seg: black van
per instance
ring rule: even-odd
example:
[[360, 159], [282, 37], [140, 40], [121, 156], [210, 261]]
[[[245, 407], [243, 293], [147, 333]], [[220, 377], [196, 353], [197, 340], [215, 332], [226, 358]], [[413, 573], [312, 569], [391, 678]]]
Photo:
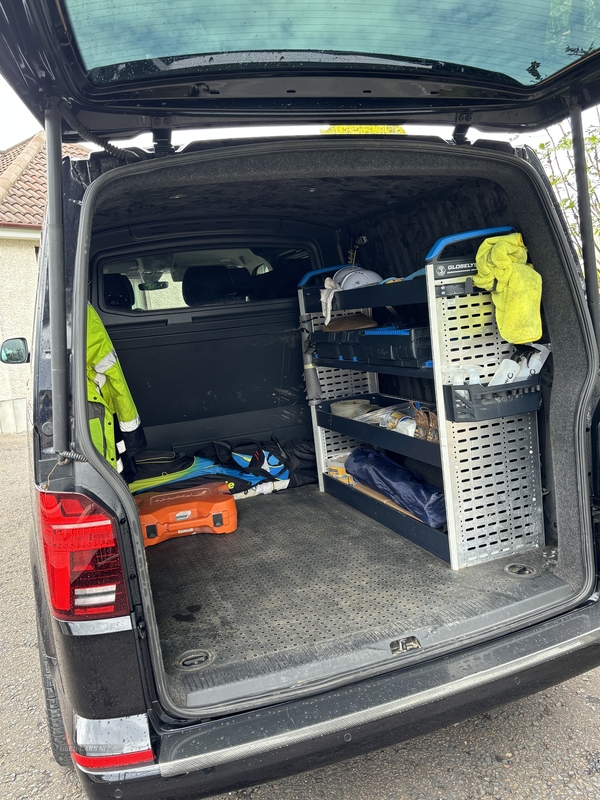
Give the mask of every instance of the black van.
[[[47, 130], [48, 210], [41, 254], [33, 358], [31, 438], [34, 504], [31, 549], [42, 671], [53, 751], [59, 764], [73, 764], [90, 798], [177, 798], [206, 796], [306, 769], [424, 733], [600, 665], [600, 611], [596, 559], [598, 535], [598, 286], [583, 147], [581, 110], [600, 101], [600, 12], [594, 3], [399, 1], [359, 5], [345, 2], [125, 3], [90, 0], [9, 0], [2, 4], [0, 70]], [[90, 303], [110, 337], [152, 450], [193, 455], [214, 441], [316, 442], [317, 482], [237, 500], [238, 532], [177, 538], [148, 548], [131, 486], [92, 443], [86, 385], [86, 328]], [[493, 292], [476, 287], [474, 253], [485, 237], [521, 234], [542, 285], [540, 342], [551, 351], [542, 369], [509, 388], [488, 383], [514, 349], [495, 329]], [[550, 186], [531, 148], [512, 148], [509, 134], [541, 128], [571, 116], [585, 263], [581, 269]], [[188, 127], [305, 123], [353, 125], [424, 123], [454, 125], [454, 137], [334, 135], [172, 145], [172, 133]], [[428, 523], [342, 473], [343, 457], [366, 444], [444, 495], [448, 524]], [[414, 438], [335, 413], [331, 404], [349, 398], [384, 407], [409, 400], [437, 410], [438, 434]], [[379, 332], [323, 338], [322, 288], [360, 244], [358, 285], [332, 294], [333, 320], [361, 312]], [[61, 159], [61, 143], [84, 139], [103, 147], [86, 161]], [[10, 339], [3, 347], [3, 362], [28, 360], [27, 342]], [[152, 131], [154, 147], [123, 150], [113, 142]], [[469, 128], [506, 132], [507, 141], [469, 140]]]

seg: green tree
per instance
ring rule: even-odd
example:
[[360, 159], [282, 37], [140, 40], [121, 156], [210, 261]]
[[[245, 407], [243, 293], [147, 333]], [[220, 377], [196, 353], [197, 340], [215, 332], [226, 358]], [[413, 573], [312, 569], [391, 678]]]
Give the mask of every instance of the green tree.
[[406, 135], [405, 129], [399, 125], [332, 125], [325, 129], [321, 129], [321, 134], [395, 134]]
[[[558, 197], [578, 252], [581, 258], [581, 242], [580, 238], [574, 158], [572, 149], [573, 145], [569, 124], [560, 124], [545, 131], [545, 141], [541, 142], [535, 149], [545, 169], [551, 183]], [[597, 244], [597, 259], [600, 240], [600, 111], [596, 109], [597, 123], [586, 128], [584, 140], [588, 172], [588, 181], [595, 239]]]

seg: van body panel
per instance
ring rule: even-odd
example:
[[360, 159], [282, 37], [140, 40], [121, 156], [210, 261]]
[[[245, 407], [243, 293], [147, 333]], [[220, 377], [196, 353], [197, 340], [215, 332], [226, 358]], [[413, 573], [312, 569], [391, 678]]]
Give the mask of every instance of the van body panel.
[[[35, 490], [85, 495], [110, 518], [130, 612], [107, 620], [105, 627], [52, 619], [43, 529], [36, 518], [30, 543], [40, 636], [69, 742], [77, 742], [77, 725], [97, 734], [111, 721], [144, 731], [143, 758], [153, 763], [76, 767], [84, 789], [91, 798], [190, 798], [231, 791], [412, 738], [560, 682], [600, 664], [600, 616], [595, 558], [597, 543], [598, 353], [577, 256], [548, 181], [533, 152], [465, 138], [469, 126], [513, 132], [538, 129], [600, 100], [600, 54], [593, 44], [600, 21], [593, 9], [583, 16], [567, 3], [557, 19], [542, 4], [526, 3], [520, 11], [537, 24], [530, 65], [499, 50], [491, 65], [470, 51], [466, 65], [452, 58], [450, 26], [427, 52], [359, 52], [334, 46], [339, 25], [326, 28], [331, 40], [319, 51], [298, 44], [303, 22], [287, 28], [294, 36], [261, 52], [232, 51], [229, 38], [218, 53], [157, 52], [148, 60], [140, 24], [122, 20], [125, 53], [101, 36], [125, 8], [67, 0], [63, 8], [43, 0], [9, 1], [0, 24], [0, 70], [35, 115], [66, 141], [86, 138], [108, 148], [79, 163], [64, 159], [61, 173], [63, 206], [65, 319], [68, 361], [68, 453], [54, 453], [49, 302], [47, 233], [43, 238], [33, 352], [32, 451]], [[226, 537], [183, 558], [146, 557], [137, 509], [128, 485], [97, 451], [90, 436], [86, 387], [86, 308], [91, 302], [106, 325], [147, 429], [150, 446], [180, 450], [189, 456], [216, 439], [322, 436], [303, 384], [307, 335], [322, 322], [303, 314], [286, 278], [300, 278], [283, 256], [286, 247], [298, 251], [309, 271], [340, 267], [361, 242], [360, 265], [384, 279], [411, 277], [436, 241], [451, 234], [502, 226], [521, 232], [543, 280], [542, 340], [553, 347], [540, 381], [541, 410], [528, 419], [539, 442], [541, 495], [533, 512], [543, 521], [545, 538], [532, 556], [499, 559], [452, 572], [423, 547], [400, 537], [386, 516], [344, 499], [347, 487], [319, 476], [321, 489], [239, 500], [240, 536], [247, 535], [246, 549]], [[191, 144], [176, 153], [170, 135], [179, 128], [293, 123], [447, 123], [455, 125], [452, 143], [430, 137], [340, 136]], [[335, 399], [369, 393], [433, 404], [432, 372], [343, 369], [339, 364], [313, 364]], [[193, 268], [202, 289], [202, 266], [234, 283], [226, 248], [249, 252], [257, 269], [237, 274], [241, 286], [205, 303], [182, 291], [187, 269]], [[364, 309], [379, 326], [423, 327], [429, 323], [427, 302]], [[110, 305], [105, 290], [105, 273], [131, 282], [130, 307]], [[105, 141], [152, 130], [155, 150], [121, 151]], [[184, 269], [144, 274], [147, 257], [183, 254]], [[144, 293], [163, 289], [182, 282], [174, 307], [140, 301]], [[423, 461], [423, 478], [439, 489], [447, 482], [436, 458]], [[528, 422], [518, 418], [503, 447], [517, 453]], [[204, 672], [185, 673], [186, 646], [205, 659]], [[516, 465], [496, 474], [496, 489], [520, 478]], [[481, 439], [463, 458], [477, 460], [487, 444]], [[309, 16], [329, 13], [323, 4], [309, 4]], [[119, 259], [136, 261], [133, 272], [118, 268]], [[361, 443], [342, 438], [337, 451]], [[408, 470], [422, 462], [401, 456]]]
[[[77, 138], [86, 127], [94, 136], [125, 138], [150, 129], [168, 146], [170, 130], [197, 127], [302, 123], [381, 124], [416, 123], [468, 125], [506, 131], [543, 127], [564, 118], [574, 98], [585, 107], [595, 105], [600, 95], [600, 70], [597, 43], [598, 11], [587, 13], [567, 3], [559, 15], [549, 4], [521, 3], [519, 21], [515, 22], [513, 5], [472, 3], [462, 10], [469, 30], [477, 31], [478, 49], [463, 46], [467, 35], [458, 31], [453, 7], [440, 2], [436, 11], [380, 4], [378, 16], [361, 20], [334, 5], [316, 4], [290, 21], [291, 11], [274, 2], [246, 51], [242, 43], [256, 22], [255, 14], [230, 13], [218, 21], [219, 9], [211, 8], [204, 16], [207, 29], [199, 29], [193, 42], [207, 40], [208, 30], [214, 22], [220, 53], [176, 54], [171, 40], [157, 41], [156, 30], [143, 31], [143, 15], [125, 14], [120, 22], [121, 5], [66, 3], [66, 9], [41, 0], [6, 2], [0, 29], [6, 43], [0, 58], [0, 70], [40, 122], [49, 98], [69, 98], [61, 105], [74, 120], [64, 129], [69, 138]], [[177, 39], [184, 42], [199, 20], [197, 13], [188, 22], [185, 5], [178, 12], [165, 5], [156, 9], [159, 31], [171, 27], [159, 15], [170, 15], [169, 22], [183, 26]], [[532, 45], [524, 58], [513, 25], [529, 30]], [[429, 37], [423, 34], [437, 18], [446, 22]], [[371, 49], [368, 40], [377, 41], [384, 52]], [[260, 40], [267, 36], [268, 49], [260, 50]], [[392, 54], [406, 39], [406, 51]], [[119, 35], [110, 36], [111, 25], [119, 27]], [[287, 22], [276, 25], [281, 13]], [[149, 42], [154, 52], [146, 59]], [[104, 45], [105, 53], [94, 52]]]

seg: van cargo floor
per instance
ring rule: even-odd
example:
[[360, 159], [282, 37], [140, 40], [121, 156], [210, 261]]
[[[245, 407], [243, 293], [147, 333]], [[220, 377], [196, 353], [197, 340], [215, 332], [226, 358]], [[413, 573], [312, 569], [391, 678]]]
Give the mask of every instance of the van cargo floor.
[[[146, 550], [168, 689], [173, 702], [180, 707], [211, 708], [274, 691], [282, 691], [360, 668], [395, 662], [390, 643], [402, 637], [416, 636], [425, 653], [460, 635], [498, 626], [509, 618], [567, 598], [572, 588], [553, 574], [554, 561], [551, 549], [531, 551], [455, 572], [437, 558], [313, 486], [239, 501], [239, 531], [226, 535], [200, 535], [169, 541]], [[506, 573], [505, 566], [516, 561], [535, 567], [537, 575], [525, 578]]]

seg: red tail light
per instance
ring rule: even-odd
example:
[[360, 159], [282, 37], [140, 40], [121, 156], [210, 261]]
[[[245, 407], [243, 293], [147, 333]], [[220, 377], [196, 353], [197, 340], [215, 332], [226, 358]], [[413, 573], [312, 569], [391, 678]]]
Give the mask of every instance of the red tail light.
[[71, 756], [77, 765], [93, 769], [116, 768], [122, 768], [130, 766], [152, 763], [154, 760], [154, 752], [150, 749], [144, 751], [110, 756], [86, 756], [78, 753], [71, 749]]
[[91, 499], [83, 495], [72, 493], [54, 493], [39, 491], [39, 505], [43, 546], [51, 605], [55, 616], [61, 619], [99, 619], [124, 615], [130, 613], [116, 531], [116, 521]]

